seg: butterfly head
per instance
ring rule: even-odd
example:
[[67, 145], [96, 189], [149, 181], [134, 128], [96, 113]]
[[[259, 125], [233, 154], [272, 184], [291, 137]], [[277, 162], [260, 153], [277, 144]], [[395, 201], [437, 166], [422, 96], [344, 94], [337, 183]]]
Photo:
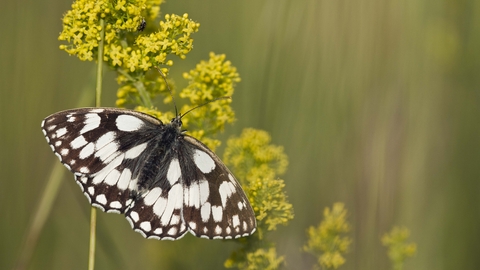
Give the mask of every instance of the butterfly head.
[[183, 115], [178, 115], [178, 116], [174, 118], [171, 120], [171, 124], [177, 127], [177, 128], [181, 128], [183, 123], [182, 122], [181, 118], [182, 118]]

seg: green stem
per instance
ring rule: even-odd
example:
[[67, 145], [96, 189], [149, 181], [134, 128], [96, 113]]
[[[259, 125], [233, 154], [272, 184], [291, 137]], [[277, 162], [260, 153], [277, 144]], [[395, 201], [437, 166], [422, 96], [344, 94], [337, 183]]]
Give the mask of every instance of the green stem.
[[148, 108], [152, 108], [152, 103], [149, 94], [148, 94], [144, 85], [142, 82], [132, 77], [129, 73], [122, 69], [118, 69], [117, 71], [124, 76], [130, 81], [132, 82], [136, 89], [137, 89], [142, 100], [143, 106], [147, 107]]
[[100, 19], [100, 24], [101, 28], [100, 35], [100, 40], [98, 50], [97, 67], [97, 71], [96, 92], [96, 98], [95, 105], [96, 107], [100, 107], [101, 101], [102, 83], [103, 67], [104, 45], [105, 24], [104, 19]]
[[[105, 24], [104, 19], [100, 19], [100, 23], [101, 29], [100, 34], [100, 38], [98, 50], [97, 67], [96, 94], [95, 106], [100, 108], [101, 104], [102, 81], [103, 69], [104, 42]], [[93, 270], [95, 263], [95, 253], [96, 231], [96, 210], [93, 206], [91, 209], [90, 228], [89, 258], [88, 263], [88, 270]]]

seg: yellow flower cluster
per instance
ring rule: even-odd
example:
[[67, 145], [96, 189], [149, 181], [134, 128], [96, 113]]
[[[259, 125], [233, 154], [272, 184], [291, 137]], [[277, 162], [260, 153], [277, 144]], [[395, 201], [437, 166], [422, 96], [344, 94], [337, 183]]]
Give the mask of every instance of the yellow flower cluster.
[[87, 61], [93, 61], [93, 56], [97, 53], [100, 36], [100, 19], [105, 20], [105, 39], [107, 44], [117, 41], [119, 36], [124, 35], [126, 31], [135, 31], [142, 21], [145, 16], [148, 20], [152, 20], [158, 16], [159, 6], [163, 0], [128, 0], [130, 1], [122, 0], [117, 1], [109, 0], [77, 0], [71, 5], [72, 9], [65, 14], [63, 20], [63, 31], [60, 33], [59, 40], [67, 41], [70, 45], [61, 45], [60, 49], [64, 50], [70, 54], [78, 56], [80, 60]]
[[78, 0], [72, 4], [72, 9], [67, 12], [63, 19], [63, 30], [58, 38], [69, 43], [61, 45], [60, 49], [64, 50], [71, 55], [75, 55], [84, 61], [91, 61], [97, 57], [101, 29], [100, 18], [105, 21], [105, 32], [104, 59], [110, 66], [125, 69], [132, 73], [150, 70], [153, 66], [165, 65], [172, 66], [174, 61], [166, 59], [169, 54], [174, 54], [183, 59], [192, 48], [192, 34], [198, 31], [199, 24], [189, 19], [187, 13], [182, 16], [174, 15], [165, 15], [165, 21], [161, 21], [159, 31], [144, 34], [137, 31], [144, 21], [148, 25], [153, 24], [160, 10], [159, 6], [163, 0]]
[[416, 252], [416, 243], [406, 243], [406, 241], [410, 235], [410, 233], [408, 229], [404, 227], [394, 227], [391, 231], [383, 236], [381, 240], [383, 245], [388, 247], [388, 256], [391, 261], [393, 265], [393, 269], [398, 270], [403, 269], [404, 262], [408, 257], [412, 257]]
[[174, 113], [170, 112], [162, 113], [155, 109], [151, 109], [141, 106], [137, 106], [136, 108], [135, 106], [135, 111], [137, 111], [153, 116], [158, 119], [164, 123], [169, 123], [174, 116]]
[[347, 211], [344, 207], [344, 203], [335, 203], [331, 210], [327, 207], [324, 211], [324, 219], [318, 227], [310, 227], [308, 230], [308, 236], [309, 238], [307, 244], [303, 247], [304, 251], [311, 253], [318, 258], [318, 262], [321, 267], [327, 269], [336, 269], [345, 263], [345, 259], [342, 255], [347, 252], [349, 246], [352, 240], [348, 237], [341, 235], [350, 231], [350, 225], [346, 222]]
[[[240, 269], [253, 270], [263, 269], [268, 270], [274, 270], [279, 268], [283, 264], [285, 260], [283, 256], [278, 257], [276, 251], [276, 247], [271, 247], [267, 249], [260, 248], [253, 252], [248, 253], [245, 258], [241, 259], [237, 258], [233, 259], [233, 258], [228, 259], [223, 265], [227, 268], [231, 268], [235, 267]], [[245, 256], [243, 254], [239, 254], [239, 253], [235, 255]]]
[[248, 179], [252, 181], [262, 178], [269, 178], [273, 179], [276, 175], [280, 175], [284, 173], [288, 165], [288, 159], [281, 146], [270, 145], [271, 137], [267, 132], [253, 129], [245, 129], [239, 139], [232, 139], [228, 141], [223, 160], [233, 168], [237, 176], [241, 179]]
[[[229, 267], [236, 267], [250, 269], [265, 269], [265, 265], [278, 265], [284, 258], [276, 258], [276, 254], [272, 259], [272, 250], [266, 252], [266, 248], [273, 246], [263, 238], [267, 231], [276, 230], [277, 225], [286, 225], [289, 220], [293, 219], [293, 207], [288, 201], [284, 190], [285, 186], [284, 181], [278, 178], [278, 175], [284, 173], [288, 164], [288, 160], [283, 151], [283, 147], [271, 145], [271, 139], [268, 133], [264, 131], [252, 129], [245, 129], [242, 133], [239, 138], [233, 138], [228, 140], [223, 160], [233, 170], [235, 174], [243, 183], [244, 188], [255, 213], [258, 223], [256, 233], [247, 239], [250, 245], [240, 252], [244, 257], [233, 254], [227, 261], [225, 265]], [[252, 240], [256, 244], [251, 244]], [[277, 264], [273, 263], [277, 259]], [[243, 267], [246, 263], [248, 267]]]
[[187, 14], [180, 16], [167, 14], [164, 21], [160, 21], [160, 29], [156, 32], [146, 35], [141, 35], [135, 40], [134, 47], [123, 47], [119, 44], [110, 44], [110, 50], [106, 51], [105, 57], [111, 60], [112, 65], [123, 66], [131, 72], [138, 70], [146, 71], [153, 67], [163, 64], [173, 66], [173, 61], [166, 58], [170, 54], [174, 54], [184, 59], [187, 53], [191, 52], [193, 40], [190, 35], [198, 31], [199, 24], [189, 19]]
[[[214, 148], [220, 144], [220, 141], [207, 138], [211, 135], [223, 130], [226, 123], [232, 123], [235, 119], [235, 115], [230, 105], [231, 101], [230, 97], [233, 95], [235, 83], [239, 82], [240, 78], [235, 67], [232, 66], [230, 61], [226, 61], [226, 56], [223, 54], [217, 55], [211, 51], [208, 61], [201, 61], [192, 71], [182, 74], [184, 78], [189, 81], [189, 85], [180, 92], [180, 97], [189, 99], [190, 104], [182, 106], [181, 112], [185, 113], [196, 106], [211, 102], [208, 106], [203, 106], [190, 112], [184, 123], [185, 127], [189, 127], [193, 130], [203, 130], [192, 135], [201, 140], [208, 146]], [[220, 97], [221, 99], [214, 101]]]

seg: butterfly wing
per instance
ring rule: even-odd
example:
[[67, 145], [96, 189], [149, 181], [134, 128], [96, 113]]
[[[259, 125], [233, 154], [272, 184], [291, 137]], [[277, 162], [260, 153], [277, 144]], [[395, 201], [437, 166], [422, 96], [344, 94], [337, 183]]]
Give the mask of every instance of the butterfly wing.
[[147, 115], [132, 111], [109, 108], [82, 108], [59, 112], [49, 116], [42, 123], [42, 129], [49, 144], [55, 154], [66, 168], [74, 173], [77, 182], [92, 205], [108, 212], [124, 213], [131, 202], [131, 195], [137, 188], [136, 184], [141, 167], [139, 161], [143, 155], [148, 155], [149, 143], [155, 135], [155, 130], [162, 126], [161, 122], [154, 118]]
[[217, 156], [201, 142], [190, 136], [185, 136], [185, 141], [193, 151], [193, 162], [199, 171], [200, 179], [190, 183], [188, 187], [185, 187], [183, 216], [190, 232], [199, 237], [214, 239], [225, 239], [236, 238], [253, 234], [256, 228], [256, 222], [253, 210], [249, 203], [246, 195], [235, 177]]
[[144, 114], [132, 111], [108, 108], [83, 108], [60, 112], [47, 117], [42, 124], [44, 134], [53, 151], [64, 165], [75, 174], [75, 178], [92, 205], [108, 212], [124, 213], [134, 230], [149, 238], [176, 240], [182, 237], [188, 231], [199, 237], [214, 239], [227, 239], [250, 235], [256, 230], [255, 216], [246, 196], [236, 179], [218, 157], [203, 144], [192, 137], [184, 135], [180, 132], [181, 121], [164, 125], [159, 120]]

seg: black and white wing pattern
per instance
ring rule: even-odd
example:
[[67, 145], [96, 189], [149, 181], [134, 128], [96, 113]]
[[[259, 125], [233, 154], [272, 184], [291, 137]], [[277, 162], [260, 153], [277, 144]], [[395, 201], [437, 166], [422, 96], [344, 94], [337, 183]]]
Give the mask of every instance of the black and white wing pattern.
[[49, 116], [42, 121], [42, 129], [47, 141], [55, 154], [65, 166], [74, 173], [76, 181], [92, 205], [106, 212], [120, 213], [124, 214], [134, 230], [148, 238], [175, 240], [181, 238], [188, 231], [198, 237], [213, 239], [227, 239], [252, 235], [257, 227], [254, 213], [243, 190], [233, 175], [218, 157], [201, 142], [190, 136], [183, 134], [181, 127], [182, 123], [180, 115], [166, 125], [155, 118], [145, 114], [129, 110], [109, 108], [81, 108], [59, 112]]

